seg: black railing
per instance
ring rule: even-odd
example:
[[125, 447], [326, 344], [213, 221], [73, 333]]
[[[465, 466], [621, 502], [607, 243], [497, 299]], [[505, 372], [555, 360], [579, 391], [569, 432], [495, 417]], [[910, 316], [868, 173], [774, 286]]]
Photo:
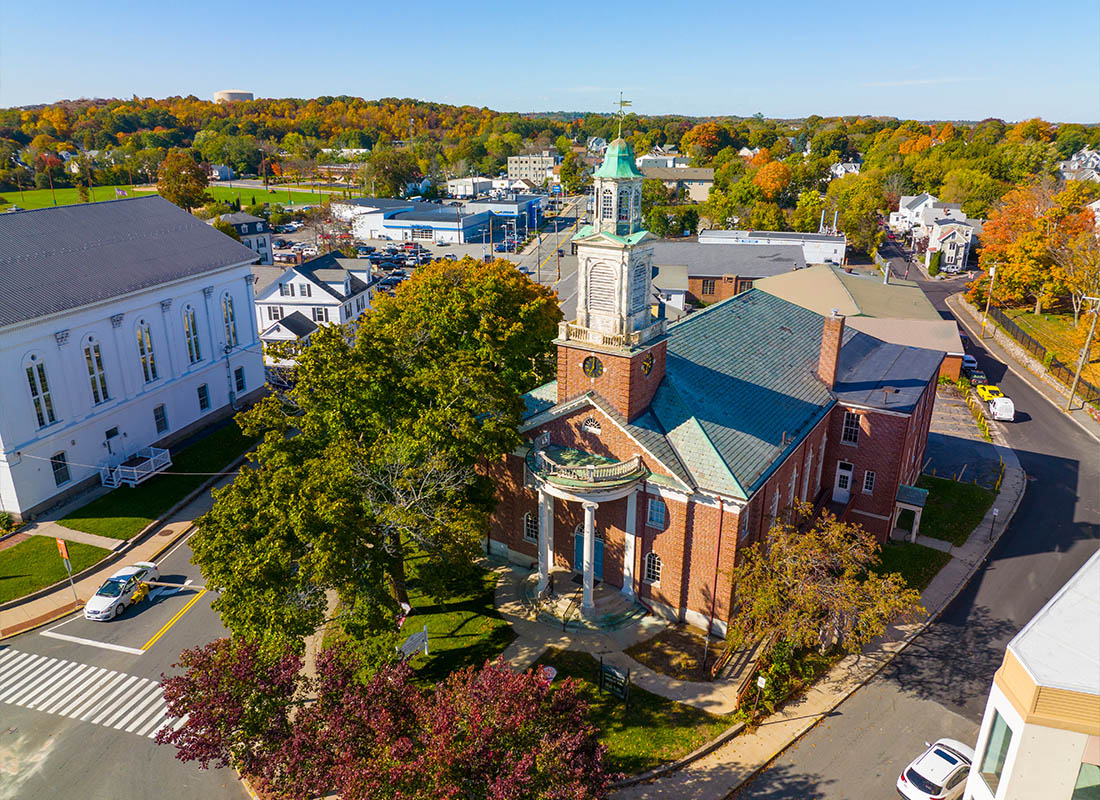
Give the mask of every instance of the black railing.
[[[1007, 334], [1045, 366], [1051, 376], [1068, 388], [1072, 385], [1075, 369], [1058, 360], [1051, 352], [1048, 359], [1048, 349], [1024, 330], [999, 308], [991, 307], [988, 314]], [[1100, 388], [1081, 378], [1078, 383], [1075, 397], [1080, 401], [1093, 404], [1100, 403]]]

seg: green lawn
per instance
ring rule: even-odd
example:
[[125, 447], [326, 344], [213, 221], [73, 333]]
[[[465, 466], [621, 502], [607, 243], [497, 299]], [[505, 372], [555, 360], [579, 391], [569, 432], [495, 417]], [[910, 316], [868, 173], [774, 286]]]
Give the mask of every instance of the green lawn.
[[[317, 204], [322, 196], [328, 196], [332, 192], [316, 192], [297, 190], [288, 191], [284, 189], [269, 191], [246, 187], [242, 188], [219, 184], [208, 189], [215, 200], [224, 201], [240, 199], [243, 205], [250, 205], [254, 199], [257, 203], [286, 204]], [[52, 195], [50, 189], [36, 190], [25, 190], [21, 198], [18, 190], [3, 192], [0, 212], [14, 204], [23, 209], [36, 209], [54, 206], [54, 193], [57, 205], [72, 205], [81, 202], [76, 188], [58, 188]], [[116, 199], [115, 188], [122, 188], [129, 196], [143, 196], [156, 193], [149, 191], [130, 192], [130, 186], [97, 186], [94, 190], [96, 202]]]
[[477, 568], [465, 583], [452, 592], [435, 594], [425, 579], [420, 576], [418, 568], [424, 561], [424, 556], [409, 558], [407, 565], [407, 584], [414, 611], [404, 624], [402, 634], [406, 636], [422, 630], [427, 624], [429, 639], [429, 656], [415, 655], [411, 663], [416, 669], [418, 679], [427, 684], [439, 683], [453, 671], [470, 666], [481, 667], [486, 660], [493, 660], [514, 640], [515, 634], [510, 625], [495, 609], [494, 592], [498, 577], [496, 573]]
[[909, 587], [922, 591], [942, 568], [951, 560], [950, 554], [914, 543], [906, 542], [890, 542], [883, 546], [880, 556], [880, 564], [874, 569], [878, 574], [900, 573]]
[[[66, 572], [54, 538], [45, 536], [33, 536], [13, 546], [0, 551], [0, 603], [20, 597], [64, 579]], [[70, 541], [67, 546], [74, 574], [109, 555], [110, 550]]]
[[957, 482], [943, 478], [921, 475], [918, 481], [918, 487], [930, 490], [922, 515], [919, 534], [947, 541], [957, 546], [964, 544], [972, 531], [982, 520], [996, 496], [992, 491], [974, 484]]
[[607, 748], [607, 764], [612, 771], [635, 774], [679, 758], [709, 741], [733, 724], [733, 718], [714, 715], [631, 686], [628, 704], [598, 690], [598, 660], [586, 653], [551, 648], [536, 663], [552, 665], [558, 670], [558, 678], [571, 677], [578, 680], [581, 694], [590, 705], [589, 719], [600, 731], [600, 739]]
[[[1045, 313], [1038, 315], [1033, 314], [1033, 305], [1022, 308], [1002, 310], [1022, 329], [1037, 340], [1062, 362], [1074, 369], [1080, 355], [1080, 351], [1085, 333], [1078, 334], [1074, 331], [1072, 313]], [[1082, 368], [1082, 378], [1094, 384], [1100, 384], [1100, 361], [1094, 348], [1090, 362]], [[1088, 318], [1082, 314], [1083, 325], [1088, 325]]]
[[[208, 474], [190, 475], [160, 475], [134, 487], [120, 487], [82, 507], [60, 520], [61, 524], [68, 528], [118, 539], [128, 539], [158, 518], [173, 505], [207, 480]], [[253, 442], [244, 437], [235, 423], [231, 422], [180, 451], [173, 450], [171, 472], [210, 473], [222, 470], [246, 450]]]

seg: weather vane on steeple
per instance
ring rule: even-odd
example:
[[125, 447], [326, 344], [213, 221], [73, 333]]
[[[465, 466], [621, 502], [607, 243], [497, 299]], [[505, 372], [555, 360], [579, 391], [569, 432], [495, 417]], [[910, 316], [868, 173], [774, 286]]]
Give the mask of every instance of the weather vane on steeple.
[[625, 114], [624, 109], [627, 107], [632, 105], [632, 101], [626, 100], [623, 99], [623, 92], [620, 90], [620, 99], [618, 103], [619, 107], [618, 114], [618, 134], [617, 138], [622, 138], [622, 124]]

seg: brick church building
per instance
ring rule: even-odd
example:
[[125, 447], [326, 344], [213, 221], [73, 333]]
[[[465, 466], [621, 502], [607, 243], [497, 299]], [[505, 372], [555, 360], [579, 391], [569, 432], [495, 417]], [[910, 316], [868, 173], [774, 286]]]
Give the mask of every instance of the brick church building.
[[559, 326], [557, 380], [528, 393], [522, 431], [528, 444], [491, 466], [501, 501], [491, 520], [486, 547], [491, 554], [538, 568], [538, 591], [546, 590], [552, 570], [582, 576], [582, 614], [596, 617], [592, 587], [600, 580], [657, 613], [724, 635], [733, 597], [730, 574], [739, 549], [764, 537], [772, 521], [799, 499], [826, 506], [885, 540], [902, 508], [920, 508], [924, 492], [913, 487], [921, 468], [942, 352], [888, 343], [847, 327], [839, 313], [826, 317], [753, 288], [671, 324], [653, 310], [652, 235], [641, 228], [641, 179], [630, 145], [620, 139], [611, 144], [595, 176], [595, 219], [575, 235], [579, 262], [577, 319]]

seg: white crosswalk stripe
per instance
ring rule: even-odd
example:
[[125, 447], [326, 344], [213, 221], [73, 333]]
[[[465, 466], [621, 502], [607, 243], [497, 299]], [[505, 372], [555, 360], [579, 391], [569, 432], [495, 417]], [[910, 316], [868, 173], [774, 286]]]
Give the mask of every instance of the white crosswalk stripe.
[[178, 729], [186, 721], [169, 716], [158, 681], [90, 665], [19, 651], [9, 647], [0, 649], [0, 703], [19, 706], [107, 727], [152, 739], [160, 729]]

